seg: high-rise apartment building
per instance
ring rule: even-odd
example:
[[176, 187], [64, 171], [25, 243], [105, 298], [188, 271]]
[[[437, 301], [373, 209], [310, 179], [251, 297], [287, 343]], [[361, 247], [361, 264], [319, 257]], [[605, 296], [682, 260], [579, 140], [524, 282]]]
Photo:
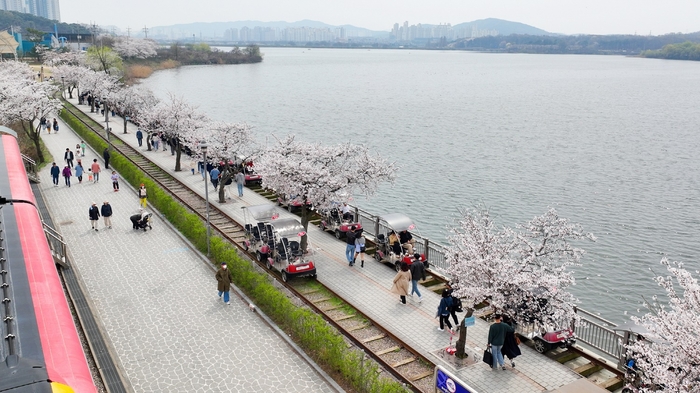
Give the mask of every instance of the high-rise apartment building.
[[46, 18], [52, 20], [60, 21], [60, 15], [59, 0], [0, 0], [0, 10], [16, 11]]

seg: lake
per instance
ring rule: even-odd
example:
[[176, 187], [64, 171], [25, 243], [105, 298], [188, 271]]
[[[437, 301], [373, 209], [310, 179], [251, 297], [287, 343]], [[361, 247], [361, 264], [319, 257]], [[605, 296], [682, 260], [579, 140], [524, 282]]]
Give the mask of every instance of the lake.
[[384, 186], [372, 199], [358, 198], [354, 203], [373, 213], [403, 212], [414, 219], [421, 234], [444, 244], [447, 230], [459, 208], [486, 205], [499, 225], [515, 226], [543, 213], [550, 207], [597, 236], [597, 242], [578, 244], [588, 252], [577, 270], [578, 283], [572, 290], [580, 298], [582, 307], [618, 322], [641, 307], [642, 298], [663, 292], [651, 279], [654, 274], [667, 274], [658, 261], [664, 256], [681, 261], [694, 270], [700, 268], [700, 174], [700, 110], [700, 63], [608, 56], [500, 54], [448, 51], [263, 48], [264, 60], [261, 64], [186, 67], [157, 72], [142, 83], [164, 98], [168, 92], [184, 97], [214, 119], [251, 124], [261, 146], [290, 133], [307, 142], [364, 144], [401, 167], [395, 186]]

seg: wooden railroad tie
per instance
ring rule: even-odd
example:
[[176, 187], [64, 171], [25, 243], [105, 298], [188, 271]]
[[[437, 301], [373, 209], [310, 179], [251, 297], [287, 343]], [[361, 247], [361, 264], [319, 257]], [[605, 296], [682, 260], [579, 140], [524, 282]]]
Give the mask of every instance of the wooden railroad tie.
[[381, 339], [385, 338], [387, 336], [384, 334], [379, 334], [381, 335], [372, 336], [361, 341], [366, 344], [367, 343]]
[[433, 376], [434, 372], [435, 371], [427, 371], [425, 372], [411, 377], [408, 379], [412, 382], [414, 382], [424, 378]]
[[336, 305], [326, 308], [322, 308], [321, 311], [326, 312], [342, 308], [344, 306], [340, 305]]
[[326, 297], [321, 298], [313, 301], [311, 302], [315, 304], [318, 303], [319, 303], [330, 300], [332, 298]]
[[594, 373], [603, 369], [602, 365], [592, 363], [588, 363], [583, 365], [582, 365], [574, 369], [575, 372], [583, 376], [583, 377], [587, 377]]
[[350, 315], [345, 315], [334, 319], [334, 321], [338, 322], [341, 321], [353, 318], [357, 315], [353, 314], [348, 314]]
[[363, 329], [368, 327], [372, 325], [358, 325], [358, 326], [351, 328], [347, 329], [348, 332], [351, 332]]
[[379, 356], [383, 355], [387, 353], [396, 351], [400, 350], [400, 347], [398, 346], [393, 346], [380, 351], [378, 351], [375, 353]]
[[404, 365], [414, 362], [417, 359], [413, 357], [411, 357], [398, 362], [392, 365], [391, 364], [392, 368], [397, 368]]

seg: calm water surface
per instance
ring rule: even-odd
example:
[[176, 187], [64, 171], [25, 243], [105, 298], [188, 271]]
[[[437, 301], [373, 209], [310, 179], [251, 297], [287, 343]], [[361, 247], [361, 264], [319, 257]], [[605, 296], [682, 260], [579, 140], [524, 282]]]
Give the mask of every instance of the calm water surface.
[[444, 244], [447, 226], [459, 207], [488, 206], [499, 224], [512, 226], [555, 207], [561, 215], [579, 223], [598, 237], [598, 242], [581, 244], [587, 251], [574, 290], [583, 307], [615, 321], [623, 321], [625, 312], [636, 313], [643, 297], [662, 292], [651, 280], [650, 268], [665, 274], [658, 263], [664, 255], [700, 269], [700, 175], [700, 110], [700, 63], [618, 57], [500, 54], [459, 52], [264, 48], [264, 63], [248, 65], [187, 67], [159, 72], [143, 83], [161, 96], [174, 93], [197, 105], [214, 119], [252, 124], [262, 145], [274, 135], [281, 137], [290, 133], [305, 141], [366, 144], [401, 167], [396, 185], [383, 187], [372, 200], [358, 199], [356, 204], [374, 213], [403, 212], [415, 220], [421, 234]]

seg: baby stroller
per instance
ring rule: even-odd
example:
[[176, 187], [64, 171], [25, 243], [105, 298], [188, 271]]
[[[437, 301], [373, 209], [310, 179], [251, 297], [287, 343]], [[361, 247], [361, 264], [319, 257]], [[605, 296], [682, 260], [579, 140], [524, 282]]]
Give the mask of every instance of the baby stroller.
[[152, 213], [148, 212], [144, 212], [130, 216], [130, 219], [132, 223], [133, 229], [142, 229], [145, 231], [152, 228], [150, 221]]

